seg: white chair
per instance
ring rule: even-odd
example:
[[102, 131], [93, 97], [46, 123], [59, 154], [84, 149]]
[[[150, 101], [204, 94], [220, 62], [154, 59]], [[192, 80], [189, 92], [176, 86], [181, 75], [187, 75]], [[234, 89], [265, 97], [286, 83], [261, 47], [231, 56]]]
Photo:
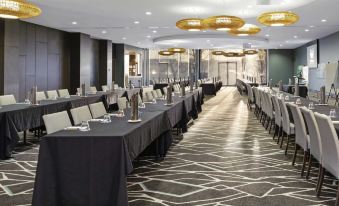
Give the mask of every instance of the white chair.
[[97, 91], [96, 87], [94, 86], [89, 88], [90, 93], [96, 93]]
[[165, 88], [162, 88], [163, 93], [166, 98], [167, 96], [167, 87], [163, 87]]
[[103, 103], [104, 102], [97, 102], [99, 103], [90, 104], [89, 107], [93, 118], [96, 118], [104, 116], [104, 115], [108, 113], [107, 112], [105, 107]]
[[144, 98], [144, 102], [153, 102], [154, 98], [152, 94], [152, 92], [146, 92]]
[[45, 92], [47, 93], [48, 100], [49, 99], [56, 99], [58, 96], [58, 94], [56, 90], [52, 90], [50, 91]]
[[[322, 185], [323, 183], [325, 170], [332, 174], [336, 179], [339, 179], [339, 143], [338, 136], [335, 129], [333, 124], [329, 116], [317, 113], [314, 113], [316, 121], [318, 126], [321, 139], [322, 149], [322, 162], [320, 165], [320, 175], [318, 179], [317, 196], [319, 196], [321, 192]], [[336, 205], [339, 205], [339, 187], [338, 185], [337, 196]]]
[[156, 91], [158, 98], [161, 98], [163, 95], [160, 89], [157, 89]]
[[36, 92], [36, 99], [37, 101], [46, 100], [47, 99], [44, 91], [40, 91], [42, 92]]
[[43, 120], [46, 128], [47, 134], [50, 134], [64, 129], [65, 128], [72, 126], [70, 119], [67, 112], [66, 111], [62, 111], [64, 112], [60, 112], [46, 115], [43, 116]]
[[8, 105], [12, 104], [16, 104], [16, 101], [14, 95], [3, 95], [5, 96], [0, 96], [0, 106]]
[[117, 101], [118, 106], [120, 111], [126, 109], [127, 107], [127, 101], [126, 97], [119, 97]]
[[297, 105], [290, 103], [285, 104], [289, 107], [292, 114], [295, 127], [295, 150], [293, 158], [292, 165], [294, 166], [297, 154], [297, 152], [300, 148], [300, 147], [304, 150], [304, 154], [303, 163], [301, 171], [301, 176], [303, 177], [304, 172], [307, 159], [309, 158], [309, 142], [310, 142], [308, 134], [307, 136], [306, 124], [305, 126], [305, 121], [299, 108]]
[[174, 84], [173, 86], [174, 92], [179, 93], [180, 91], [180, 86], [178, 84]]
[[65, 97], [69, 97], [70, 95], [68, 89], [60, 89], [59, 91], [58, 89], [59, 96], [65, 98]]
[[280, 137], [282, 130], [282, 119], [281, 112], [277, 96], [272, 96], [272, 100], [274, 109], [274, 115], [275, 119], [274, 123], [275, 123], [274, 127], [274, 131], [273, 140], [277, 134], [279, 138]]
[[295, 126], [294, 124], [290, 122], [289, 114], [285, 103], [283, 100], [279, 99], [278, 100], [282, 115], [282, 116], [283, 134], [283, 135], [282, 135], [280, 144], [280, 148], [282, 148], [283, 143], [284, 139], [284, 135], [285, 133], [287, 137], [287, 142], [285, 151], [285, 155], [287, 155], [287, 154], [289, 143], [291, 136], [295, 134]]
[[301, 110], [307, 126], [309, 137], [310, 158], [309, 159], [307, 173], [306, 175], [306, 179], [308, 179], [310, 172], [310, 171], [312, 164], [312, 157], [314, 157], [321, 165], [322, 161], [322, 148], [319, 130], [313, 111], [310, 110], [305, 107], [303, 107], [299, 110]]
[[102, 87], [102, 91], [106, 92], [109, 91], [109, 87], [107, 85], [103, 85]]
[[88, 107], [89, 106], [83, 106], [81, 107], [70, 109], [74, 124], [74, 125], [78, 125], [82, 123], [82, 121], [87, 121], [92, 119], [92, 116]]

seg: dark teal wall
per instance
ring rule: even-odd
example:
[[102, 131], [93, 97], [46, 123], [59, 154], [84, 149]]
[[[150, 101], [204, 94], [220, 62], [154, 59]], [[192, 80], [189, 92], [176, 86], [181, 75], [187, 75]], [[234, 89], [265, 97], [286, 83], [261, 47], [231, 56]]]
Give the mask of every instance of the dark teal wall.
[[275, 84], [282, 80], [284, 84], [288, 84], [288, 79], [293, 77], [294, 73], [294, 50], [288, 49], [279, 49], [275, 50], [269, 50], [269, 79], [272, 79], [273, 83]]

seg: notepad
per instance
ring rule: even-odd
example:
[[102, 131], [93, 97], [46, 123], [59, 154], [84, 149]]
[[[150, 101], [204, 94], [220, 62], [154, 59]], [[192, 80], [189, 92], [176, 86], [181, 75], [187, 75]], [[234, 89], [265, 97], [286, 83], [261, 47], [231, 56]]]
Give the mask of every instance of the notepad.
[[80, 130], [81, 127], [79, 126], [73, 126], [69, 127], [63, 129], [65, 130], [71, 131], [74, 130]]
[[103, 119], [92, 119], [89, 121], [94, 122], [103, 122], [105, 120]]

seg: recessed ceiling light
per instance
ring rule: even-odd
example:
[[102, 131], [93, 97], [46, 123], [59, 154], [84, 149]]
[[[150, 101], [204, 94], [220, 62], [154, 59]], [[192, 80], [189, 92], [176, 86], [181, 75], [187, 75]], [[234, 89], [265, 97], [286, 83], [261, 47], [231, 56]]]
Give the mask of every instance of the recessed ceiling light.
[[149, 35], [145, 37], [150, 38], [152, 37]]
[[77, 22], [75, 21], [72, 22], [73, 25], [77, 25]]
[[128, 38], [124, 37], [121, 39], [125, 40]]
[[208, 31], [204, 30], [201, 32], [205, 33]]
[[287, 40], [284, 42], [289, 43], [289, 41]]
[[278, 46], [282, 47], [284, 45], [281, 44]]
[[208, 40], [205, 41], [210, 42], [209, 38]]
[[209, 46], [213, 47], [215, 45], [212, 44]]
[[326, 19], [322, 19], [321, 22], [327, 22], [327, 20]]
[[267, 37], [270, 37], [270, 35], [268, 34], [264, 35]]
[[246, 6], [249, 8], [250, 8], [254, 7], [251, 5]]
[[146, 15], [152, 15], [152, 12], [148, 11], [149, 12], [145, 12]]
[[310, 28], [314, 28], [316, 26], [311, 25]]
[[309, 32], [309, 30], [307, 29], [305, 29], [305, 32]]
[[141, 44], [141, 42], [137, 42], [137, 44]]
[[105, 34], [108, 32], [105, 30], [103, 30], [102, 33]]
[[298, 38], [297, 34], [296, 36], [295, 34], [294, 38]]
[[139, 24], [141, 22], [138, 21], [134, 21], [134, 24]]
[[153, 30], [153, 33], [157, 33], [157, 31], [155, 30]]

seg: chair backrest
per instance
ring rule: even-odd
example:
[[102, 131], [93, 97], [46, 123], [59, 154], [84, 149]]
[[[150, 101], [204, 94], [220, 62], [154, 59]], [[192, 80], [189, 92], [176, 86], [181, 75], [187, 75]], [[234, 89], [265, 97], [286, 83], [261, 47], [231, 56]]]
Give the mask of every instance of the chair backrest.
[[36, 92], [36, 99], [37, 101], [46, 100], [47, 99], [44, 91], [39, 91], [41, 92]]
[[89, 90], [91, 93], [96, 93], [97, 91], [96, 87], [94, 86], [92, 87], [90, 87]]
[[158, 95], [156, 91], [154, 90], [153, 89], [152, 94], [155, 99], [158, 98]]
[[300, 108], [301, 111], [305, 120], [309, 135], [310, 140], [309, 144], [310, 152], [321, 164], [322, 148], [320, 136], [319, 130], [313, 111], [310, 110], [305, 107]]
[[87, 105], [81, 107], [70, 109], [74, 124], [77, 125], [81, 123], [83, 122], [81, 121], [87, 121], [92, 119], [92, 116], [89, 109]]
[[107, 92], [105, 91], [109, 91], [109, 89], [107, 85], [102, 85], [102, 91]]
[[117, 101], [117, 102], [119, 109], [119, 110], [123, 110], [126, 109], [127, 105], [125, 104], [127, 104], [127, 100], [126, 97], [119, 97]]
[[329, 116], [317, 113], [314, 113], [315, 117], [319, 130], [321, 139], [322, 149], [322, 166], [333, 175], [338, 179], [339, 177], [339, 142], [337, 134], [333, 124]]
[[276, 96], [272, 96], [272, 100], [274, 108], [275, 114], [275, 124], [279, 126], [280, 128], [282, 125], [282, 119], [281, 112], [277, 96], [275, 95]]
[[43, 120], [46, 128], [47, 134], [50, 134], [64, 129], [64, 128], [72, 126], [70, 119], [67, 112], [66, 111], [62, 111], [64, 112], [60, 112], [46, 115], [43, 116]]
[[295, 142], [300, 146], [306, 151], [309, 149], [309, 140], [307, 136], [307, 132], [306, 128], [305, 121], [299, 108], [297, 105], [290, 103], [286, 103], [286, 104], [290, 109], [292, 114], [295, 127]]
[[273, 108], [272, 95], [270, 93], [266, 93], [266, 99], [267, 115], [271, 118], [273, 118], [274, 117], [273, 112]]
[[56, 90], [52, 90], [50, 91], [45, 92], [47, 93], [48, 100], [49, 99], [56, 99], [58, 96], [58, 94]]
[[58, 90], [59, 96], [62, 97], [69, 97], [70, 95], [68, 89], [60, 89], [62, 90]]
[[280, 99], [278, 99], [279, 105], [281, 110], [282, 116], [282, 122], [283, 130], [289, 135], [291, 134], [290, 121], [289, 114], [285, 103], [284, 100]]
[[144, 101], [147, 102], [151, 102], [155, 99], [154, 98], [152, 94], [152, 92], [146, 92], [144, 97]]
[[167, 94], [167, 87], [163, 87], [165, 88], [162, 88], [163, 93], [166, 98]]
[[16, 101], [14, 95], [3, 95], [5, 96], [0, 96], [0, 106], [8, 105], [12, 104], [16, 104]]
[[162, 97], [163, 95], [160, 89], [157, 89], [156, 91], [158, 98]]
[[93, 118], [96, 118], [104, 116], [104, 115], [108, 113], [107, 112], [105, 107], [103, 103], [104, 102], [97, 102], [99, 103], [94, 103], [89, 105], [90, 110]]
[[174, 92], [180, 92], [180, 88], [178, 84], [174, 84], [173, 87], [174, 88]]

